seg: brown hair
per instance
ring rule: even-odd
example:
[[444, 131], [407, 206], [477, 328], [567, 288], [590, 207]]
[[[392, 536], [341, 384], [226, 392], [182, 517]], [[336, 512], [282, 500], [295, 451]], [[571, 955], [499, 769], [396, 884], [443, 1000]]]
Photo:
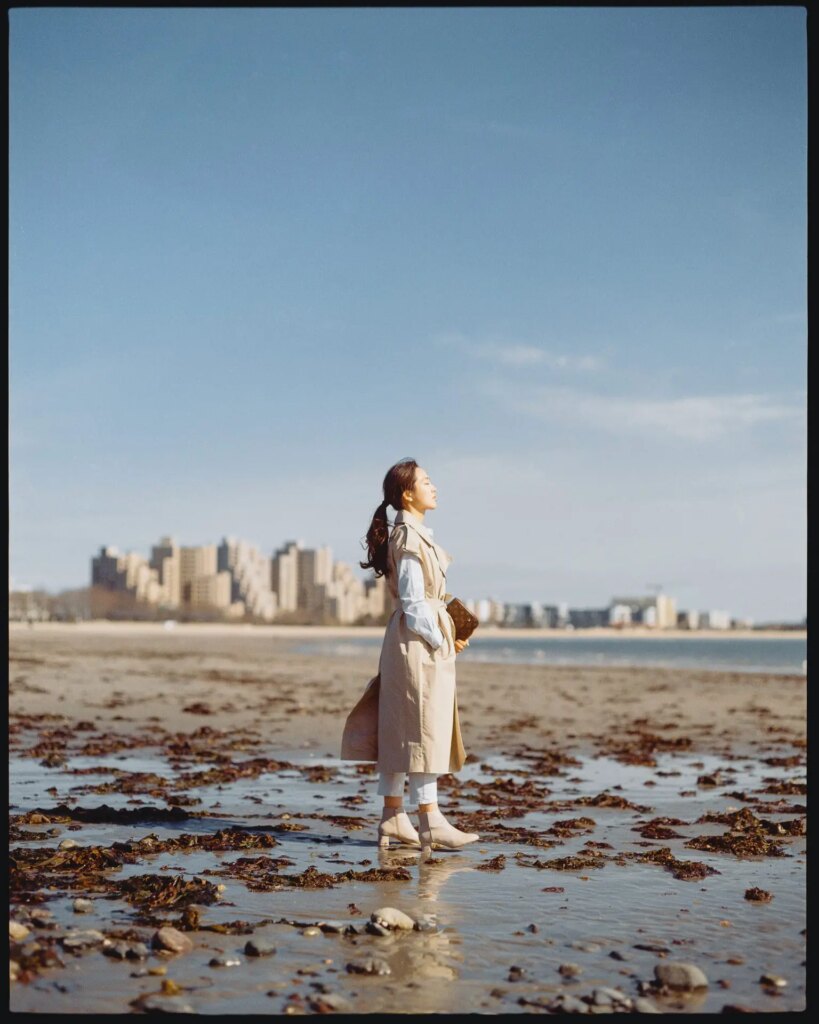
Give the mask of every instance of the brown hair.
[[405, 490], [413, 491], [415, 483], [415, 474], [418, 464], [414, 459], [408, 458], [402, 460], [391, 467], [386, 474], [382, 484], [384, 499], [375, 511], [366, 536], [366, 544], [369, 560], [358, 564], [364, 569], [373, 568], [376, 578], [388, 573], [388, 543], [389, 539], [387, 509], [389, 505], [397, 511], [403, 510], [402, 496]]

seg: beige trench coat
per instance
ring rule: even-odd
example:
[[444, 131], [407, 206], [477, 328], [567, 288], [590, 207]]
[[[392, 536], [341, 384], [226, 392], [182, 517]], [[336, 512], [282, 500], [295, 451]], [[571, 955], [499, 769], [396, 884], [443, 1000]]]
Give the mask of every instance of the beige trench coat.
[[[342, 739], [341, 759], [376, 761], [380, 772], [422, 772], [442, 774], [459, 770], [467, 760], [459, 725], [455, 673], [454, 625], [444, 605], [446, 571], [453, 558], [431, 536], [422, 521], [407, 511], [398, 511], [389, 541], [387, 585], [394, 605], [382, 646], [378, 675], [371, 679], [363, 695], [348, 717]], [[425, 599], [432, 609], [445, 639], [443, 645], [436, 650], [408, 627], [397, 591], [397, 563], [405, 551], [417, 555], [422, 565], [425, 587]]]

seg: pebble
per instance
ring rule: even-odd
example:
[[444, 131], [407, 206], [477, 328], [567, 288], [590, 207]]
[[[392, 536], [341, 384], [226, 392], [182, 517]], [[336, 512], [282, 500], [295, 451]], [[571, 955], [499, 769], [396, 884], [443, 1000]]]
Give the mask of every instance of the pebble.
[[549, 1005], [548, 1009], [552, 1011], [561, 1011], [571, 1013], [587, 1013], [589, 1009], [588, 1005], [578, 998], [572, 995], [565, 995], [561, 994]]
[[631, 1004], [631, 999], [626, 994], [619, 990], [608, 987], [598, 987], [593, 990], [592, 996], [594, 1004], [598, 1005], [617, 1004]]
[[390, 935], [390, 929], [378, 923], [369, 920], [366, 925], [366, 931], [371, 934], [383, 937]]
[[155, 932], [151, 940], [154, 947], [167, 950], [173, 953], [187, 953], [193, 950], [194, 946], [192, 941], [186, 934], [171, 926], [163, 926]]
[[509, 974], [507, 980], [510, 982], [516, 982], [521, 980], [526, 972], [524, 969], [516, 965], [512, 965], [509, 970]]
[[600, 951], [601, 947], [599, 944], [592, 942], [574, 941], [570, 943], [570, 947], [577, 950], [591, 953]]
[[9, 963], [9, 973], [10, 981], [14, 981], [16, 980], [20, 970], [19, 965], [16, 961], [12, 959]]
[[108, 944], [103, 947], [103, 954], [116, 959], [145, 959], [149, 954], [148, 946], [141, 942], [135, 942], [119, 941], [111, 942], [108, 939]]
[[145, 1012], [166, 1013], [196, 1013], [193, 1007], [186, 1003], [184, 1003], [173, 997], [161, 995], [151, 995], [141, 1000], [139, 1005]]
[[635, 999], [633, 1005], [634, 1012], [642, 1013], [659, 1013], [661, 1012], [651, 1000], [641, 996]]
[[759, 979], [760, 983], [777, 987], [785, 987], [788, 983], [786, 979], [780, 976], [772, 974], [762, 974]]
[[258, 957], [272, 955], [276, 953], [277, 949], [272, 943], [254, 939], [249, 939], [245, 945], [244, 949], [244, 953], [249, 956]]
[[307, 936], [314, 936], [322, 934], [321, 929], [315, 926], [308, 926], [302, 930], [300, 934]]
[[350, 962], [345, 966], [348, 973], [362, 974], [384, 976], [392, 973], [389, 965], [386, 961], [374, 957], [355, 962]]
[[30, 933], [29, 929], [23, 924], [17, 921], [9, 920], [9, 937], [16, 941], [20, 941], [28, 936]]
[[319, 1012], [323, 1012], [323, 1006], [329, 1006], [332, 1011], [343, 1013], [351, 1013], [353, 1008], [352, 1003], [340, 994], [332, 993], [322, 993], [314, 998], [313, 1002], [317, 1004], [316, 1008]]
[[227, 967], [240, 966], [242, 963], [241, 959], [230, 955], [221, 955], [216, 957], [211, 958], [207, 964], [211, 967]]
[[[357, 931], [354, 926], [342, 921], [333, 920], [331, 921], [320, 921], [315, 924], [323, 933], [336, 934], [346, 932], [354, 935]], [[348, 930], [352, 928], [352, 932]]]
[[78, 847], [78, 842], [70, 838], [66, 838], [59, 843], [59, 848], [64, 850], [71, 849]]
[[413, 930], [415, 927], [415, 922], [413, 918], [398, 909], [390, 907], [382, 907], [372, 913], [370, 920], [374, 923], [379, 924], [383, 927], [404, 930]]
[[610, 958], [620, 961], [627, 961], [631, 958], [627, 955], [617, 950], [613, 950], [608, 954]]
[[87, 930], [72, 930], [66, 933], [60, 940], [64, 948], [72, 950], [87, 948], [103, 944], [106, 940], [104, 934], [97, 930], [89, 929]]
[[31, 911], [29, 916], [33, 923], [40, 926], [50, 921], [54, 916], [52, 911], [44, 909], [36, 909]]
[[663, 962], [655, 965], [654, 970], [656, 980], [670, 988], [688, 990], [689, 991], [701, 987], [708, 987], [708, 979], [702, 970], [695, 965], [677, 962]]
[[94, 907], [93, 901], [85, 898], [78, 898], [73, 901], [72, 908], [75, 913], [89, 913], [93, 911]]
[[564, 963], [559, 966], [558, 971], [563, 977], [574, 977], [580, 975], [584, 969], [575, 963]]

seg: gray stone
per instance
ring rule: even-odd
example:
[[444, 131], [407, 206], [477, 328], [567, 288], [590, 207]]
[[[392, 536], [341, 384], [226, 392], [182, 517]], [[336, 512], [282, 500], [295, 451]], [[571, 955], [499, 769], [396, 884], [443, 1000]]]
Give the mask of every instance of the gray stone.
[[184, 933], [171, 926], [163, 926], [156, 931], [152, 938], [152, 945], [156, 948], [167, 950], [173, 953], [181, 954], [190, 952], [194, 948], [192, 940]]
[[242, 963], [241, 959], [233, 955], [223, 955], [225, 954], [211, 958], [207, 964], [212, 967], [229, 967], [240, 966]]
[[370, 934], [383, 937], [390, 935], [390, 929], [378, 923], [369, 920], [366, 925], [366, 931]]
[[146, 1013], [195, 1013], [194, 1008], [188, 1004], [180, 1001], [178, 998], [159, 995], [151, 995], [139, 1001], [139, 1005]]
[[700, 968], [692, 964], [676, 962], [663, 962], [655, 965], [654, 972], [657, 980], [670, 988], [689, 991], [702, 987], [708, 987], [708, 979]]
[[371, 921], [384, 927], [402, 930], [413, 930], [415, 926], [415, 921], [408, 915], [398, 909], [390, 907], [382, 907], [375, 911], [371, 915]]
[[350, 962], [345, 966], [348, 973], [352, 973], [383, 976], [391, 974], [391, 968], [387, 962], [378, 958], [372, 957], [360, 961]]
[[149, 954], [149, 950], [145, 943], [140, 942], [118, 941], [112, 941], [106, 939], [107, 943], [103, 948], [104, 955], [117, 959], [145, 959]]
[[636, 998], [634, 1001], [633, 1008], [635, 1012], [642, 1013], [659, 1013], [661, 1012], [651, 1000], [641, 996]]
[[63, 947], [70, 950], [77, 950], [102, 945], [106, 940], [104, 934], [98, 930], [88, 929], [86, 930], [72, 930], [66, 933], [60, 940]]
[[59, 843], [59, 848], [64, 850], [76, 848], [79, 844], [75, 840], [68, 838], [66, 838]]
[[322, 992], [321, 994], [314, 997], [315, 1001], [328, 1005], [334, 1012], [348, 1013], [352, 1012], [353, 1006], [351, 1002], [339, 993], [327, 992]]
[[321, 929], [313, 925], [310, 925], [302, 930], [300, 934], [310, 937], [313, 936], [321, 935], [322, 933]]
[[244, 949], [245, 955], [256, 957], [266, 956], [275, 954], [277, 951], [276, 947], [270, 942], [254, 939], [249, 939], [245, 945]]
[[565, 995], [561, 994], [547, 1007], [553, 1011], [560, 1011], [570, 1013], [587, 1013], [589, 1009], [588, 1005], [580, 999], [572, 995]]
[[94, 907], [93, 901], [83, 898], [78, 898], [73, 901], [72, 908], [75, 913], [89, 913], [93, 911]]
[[631, 1002], [630, 998], [623, 992], [613, 988], [605, 987], [599, 987], [594, 989], [592, 998], [594, 1003], [598, 1005], [615, 1004], [627, 1004]]
[[580, 965], [573, 963], [563, 963], [558, 968], [558, 972], [565, 977], [574, 977], [580, 975], [584, 969]]
[[574, 941], [569, 944], [571, 948], [581, 951], [588, 952], [596, 952], [600, 951], [601, 947], [599, 944], [593, 942], [579, 941]]

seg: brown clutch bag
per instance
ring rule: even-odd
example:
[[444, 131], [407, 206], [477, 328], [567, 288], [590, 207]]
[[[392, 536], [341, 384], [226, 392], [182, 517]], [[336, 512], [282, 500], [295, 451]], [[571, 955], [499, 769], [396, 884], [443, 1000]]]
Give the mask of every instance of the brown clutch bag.
[[[470, 637], [479, 624], [479, 619], [466, 608], [458, 598], [452, 598], [446, 605], [448, 613], [452, 619], [455, 626], [455, 639], [460, 640], [465, 640]], [[445, 599], [450, 596], [445, 594]]]

